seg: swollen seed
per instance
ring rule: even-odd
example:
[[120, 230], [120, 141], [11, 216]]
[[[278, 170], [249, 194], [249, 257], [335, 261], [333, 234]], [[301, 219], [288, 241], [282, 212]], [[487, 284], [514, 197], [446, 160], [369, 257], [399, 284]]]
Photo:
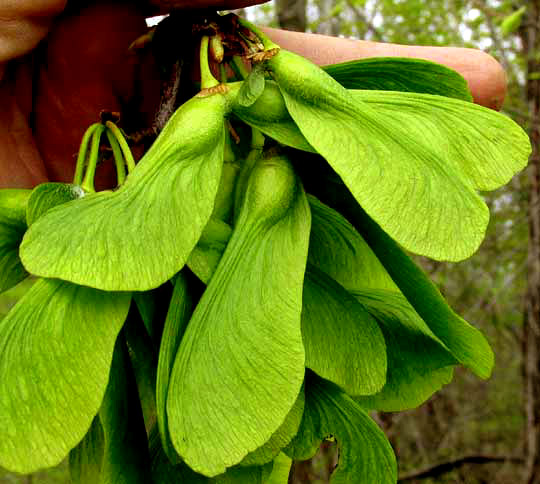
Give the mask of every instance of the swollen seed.
[[289, 161], [283, 156], [276, 156], [274, 157], [260, 160], [254, 167], [249, 178], [247, 190], [244, 203], [242, 210], [248, 210], [251, 218], [263, 218], [270, 222], [276, 219], [282, 218], [294, 199], [297, 189], [296, 177]]
[[[232, 106], [233, 113], [244, 122], [250, 126], [259, 130], [266, 135], [285, 145], [304, 151], [315, 152], [314, 148], [309, 144], [289, 114], [286, 107], [284, 100], [275, 82], [266, 80], [263, 92], [259, 95], [254, 103], [246, 107], [236, 100]], [[231, 95], [236, 96], [242, 83], [237, 84], [231, 84]]]

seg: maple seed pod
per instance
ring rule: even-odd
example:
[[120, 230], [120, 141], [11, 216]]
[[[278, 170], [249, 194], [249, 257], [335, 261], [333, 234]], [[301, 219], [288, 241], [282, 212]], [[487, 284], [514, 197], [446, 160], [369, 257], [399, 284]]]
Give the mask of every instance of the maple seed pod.
[[[114, 192], [93, 194], [50, 211], [34, 223], [26, 233], [20, 252], [23, 263], [32, 274], [56, 278], [108, 291], [148, 290], [164, 283], [182, 268], [196, 244], [212, 213], [222, 171], [225, 133], [224, 121], [228, 106], [226, 98], [218, 93], [210, 96], [192, 98], [176, 111], [158, 137], [120, 188]], [[75, 231], [64, 220], [77, 220], [79, 230]], [[145, 244], [139, 241], [143, 233]]]
[[[266, 135], [288, 146], [304, 151], [315, 152], [314, 148], [307, 141], [292, 119], [288, 111], [283, 97], [276, 83], [273, 81], [266, 80], [264, 90], [258, 97], [254, 103], [248, 106], [243, 106], [237, 101], [232, 102], [232, 112], [247, 124], [258, 129]], [[240, 89], [242, 83], [233, 83], [229, 84], [230, 90], [230, 97], [234, 98], [234, 96]]]
[[248, 107], [243, 106], [236, 102], [233, 105], [233, 111], [235, 114], [242, 115], [251, 119], [263, 121], [266, 123], [277, 122], [290, 119], [284, 100], [279, 88], [275, 82], [267, 81], [264, 90], [254, 103]]
[[243, 206], [243, 210], [248, 210], [251, 219], [261, 217], [261, 219], [270, 222], [283, 217], [285, 213], [295, 199], [295, 194], [298, 189], [296, 179], [293, 168], [286, 157], [282, 155], [260, 160], [254, 167], [250, 176]]

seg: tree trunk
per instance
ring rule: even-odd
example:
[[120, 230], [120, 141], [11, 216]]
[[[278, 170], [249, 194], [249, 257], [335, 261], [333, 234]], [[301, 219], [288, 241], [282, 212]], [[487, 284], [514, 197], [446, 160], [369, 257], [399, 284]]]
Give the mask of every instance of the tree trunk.
[[306, 9], [307, 7], [307, 0], [277, 0], [276, 5], [278, 21], [281, 28], [289, 30], [305, 32], [307, 25]]
[[528, 2], [526, 18], [520, 32], [523, 46], [527, 61], [527, 72], [526, 91], [530, 120], [529, 133], [533, 149], [528, 170], [529, 192], [529, 201], [528, 220], [529, 224], [528, 275], [525, 311], [523, 350], [524, 362], [524, 391], [526, 424], [525, 447], [525, 471], [524, 482], [528, 484], [540, 484], [540, 81], [530, 74], [540, 72], [540, 61], [536, 55], [540, 50], [540, 0], [533, 0]]
[[319, 22], [320, 22], [317, 28], [317, 33], [327, 35], [337, 35], [339, 32], [339, 25], [336, 26], [336, 24], [330, 15], [334, 2], [331, 0], [319, 0], [317, 3]]

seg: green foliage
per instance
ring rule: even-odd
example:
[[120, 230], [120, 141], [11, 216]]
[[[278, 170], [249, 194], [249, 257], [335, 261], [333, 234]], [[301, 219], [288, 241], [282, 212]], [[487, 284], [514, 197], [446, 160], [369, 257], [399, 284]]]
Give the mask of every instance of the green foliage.
[[490, 191], [498, 188], [509, 182], [516, 172], [525, 167], [530, 153], [530, 145], [527, 134], [511, 119], [496, 112], [481, 106], [441, 97], [414, 93], [401, 93], [370, 91], [353, 91], [354, 98], [365, 103], [387, 117], [389, 127], [391, 118], [396, 125], [406, 123], [408, 135], [422, 145], [429, 145], [439, 159], [445, 159], [446, 163], [461, 173], [475, 190]]
[[263, 64], [256, 64], [253, 68], [246, 79], [242, 84], [237, 96], [236, 101], [240, 106], [247, 107], [253, 105], [262, 94], [265, 86], [265, 76]]
[[[11, 260], [18, 263], [17, 249], [29, 221], [20, 249], [26, 270], [42, 277], [0, 323], [0, 422], [0, 464], [21, 473], [56, 464], [71, 452], [71, 470], [75, 483], [100, 482], [284, 483], [291, 463], [281, 452], [297, 460], [311, 457], [324, 439], [336, 438], [340, 463], [331, 478], [333, 483], [393, 483], [397, 480], [396, 460], [388, 440], [366, 412], [371, 409], [402, 410], [417, 406], [452, 379], [454, 367], [463, 364], [485, 379], [493, 367], [493, 354], [483, 335], [450, 308], [437, 288], [401, 248], [440, 259], [459, 260], [472, 254], [484, 236], [489, 210], [476, 191], [498, 188], [523, 167], [530, 149], [526, 135], [508, 119], [472, 104], [462, 78], [444, 67], [401, 59], [355, 63], [326, 68], [337, 80], [307, 61], [276, 46], [254, 27], [241, 20], [242, 40], [253, 60], [253, 69], [244, 81], [215, 86], [206, 59], [207, 38], [200, 44], [204, 90], [179, 108], [147, 153], [116, 190], [74, 197], [71, 186], [43, 185], [4, 211], [17, 222], [17, 235], [6, 231]], [[83, 186], [92, 188], [95, 165], [88, 164]], [[92, 136], [92, 157], [99, 150], [99, 137]], [[225, 126], [240, 143], [231, 144]], [[122, 151], [118, 165], [130, 155]], [[137, 290], [132, 305], [129, 290]], [[167, 304], [167, 317], [158, 311]]]
[[306, 381], [306, 403], [303, 419], [299, 432], [284, 452], [292, 458], [304, 460], [313, 456], [323, 440], [332, 435], [339, 441], [340, 454], [338, 467], [331, 479], [331, 484], [371, 484], [375, 482], [382, 484], [396, 483], [397, 467], [393, 451], [384, 434], [361, 407], [332, 383], [325, 381], [314, 375], [308, 374]]
[[5, 190], [0, 190], [0, 292], [6, 291], [27, 277], [28, 274], [21, 263], [19, 256], [18, 249], [26, 229], [26, 208], [30, 194], [30, 190], [14, 189], [9, 189]]
[[[290, 114], [308, 140], [336, 171], [361, 205], [392, 238], [409, 250], [437, 259], [458, 260], [468, 257], [476, 250], [483, 237], [488, 221], [488, 209], [474, 190], [478, 183], [475, 175], [454, 168], [454, 164], [465, 165], [467, 160], [461, 159], [462, 153], [451, 153], [455, 164], [442, 163], [441, 151], [431, 148], [446, 143], [434, 134], [434, 139], [424, 140], [427, 134], [423, 126], [412, 124], [415, 119], [408, 118], [405, 126], [403, 120], [385, 116], [350, 95], [346, 90], [315, 66], [292, 53], [282, 51], [268, 62], [283, 95]], [[518, 148], [506, 158], [502, 149], [483, 173], [486, 185], [494, 186], [487, 181], [491, 178], [509, 179], [506, 173], [514, 173], [525, 166], [530, 150], [527, 135], [516, 125], [514, 131], [520, 134], [520, 140], [514, 145], [514, 134], [505, 137], [504, 142], [510, 147]], [[409, 138], [408, 129], [421, 129], [425, 136]], [[447, 242], [458, 232], [462, 237], [451, 246]], [[414, 185], [401, 183], [404, 177], [416, 180]], [[508, 170], [500, 162], [504, 159], [509, 165]], [[429, 221], [424, 215], [429, 212]]]
[[193, 289], [189, 284], [190, 277], [185, 271], [181, 271], [174, 279], [174, 287], [170, 302], [166, 320], [162, 332], [157, 370], [156, 392], [157, 422], [162, 445], [164, 451], [171, 462], [176, 463], [178, 458], [170, 439], [166, 409], [166, 403], [171, 373], [176, 355], [186, 328], [195, 307], [195, 296]]
[[312, 229], [310, 238], [309, 257], [309, 262], [321, 270], [349, 291], [357, 290], [364, 288], [399, 290], [376, 256], [363, 238], [347, 220], [338, 212], [321, 202], [316, 198], [310, 195], [309, 199], [312, 215]]
[[[194, 98], [179, 109], [120, 190], [89, 194], [80, 199], [51, 210], [31, 227], [21, 245], [21, 258], [31, 273], [45, 277], [53, 277], [109, 291], [146, 290], [156, 287], [170, 278], [182, 268], [198, 240], [211, 215], [221, 174], [221, 166], [223, 162], [225, 98], [220, 95]], [[64, 220], [78, 220], [76, 230]]]
[[526, 6], [522, 6], [509, 15], [505, 17], [501, 23], [501, 31], [504, 36], [508, 36], [518, 30], [522, 22], [523, 17], [526, 12], [527, 8]]
[[242, 466], [250, 466], [263, 465], [273, 461], [284, 447], [286, 447], [297, 433], [303, 416], [305, 401], [305, 395], [302, 388], [295, 403], [282, 424], [265, 444], [249, 454], [244, 458], [240, 464]]
[[104, 484], [108, 483], [123, 484], [147, 484], [150, 480], [149, 455], [143, 418], [138, 399], [136, 384], [123, 338], [119, 338], [114, 351], [108, 385], [100, 409], [93, 422], [88, 433], [81, 442], [70, 454], [70, 473], [73, 484]]
[[434, 334], [414, 310], [405, 297], [392, 291], [382, 290], [360, 290], [353, 293], [359, 303], [376, 319], [382, 330], [387, 348], [388, 362], [388, 371], [385, 385], [381, 391], [373, 395], [354, 399], [365, 407], [385, 411], [400, 411], [417, 407], [423, 403], [444, 385], [450, 383], [453, 374], [452, 367], [459, 362], [446, 347]]
[[328, 276], [314, 267], [308, 267], [304, 283], [302, 315], [302, 334], [306, 355], [305, 365], [320, 376], [337, 384], [351, 395], [368, 395], [376, 393], [384, 386], [386, 379], [386, 366], [387, 358], [385, 342], [380, 328], [368, 312], [341, 286]]
[[[177, 354], [170, 383], [167, 404], [172, 441], [179, 454], [196, 471], [211, 477], [240, 462], [245, 455], [263, 445], [284, 420], [296, 399], [302, 383], [304, 368], [304, 353], [300, 330], [301, 294], [306, 261], [310, 222], [308, 206], [301, 186], [285, 158], [270, 158], [259, 162], [250, 177], [238, 222], [216, 271], [193, 315]], [[264, 373], [265, 379], [257, 378]]]
[[494, 357], [489, 345], [480, 332], [453, 312], [435, 286], [425, 274], [395, 242], [357, 204], [351, 194], [347, 194], [344, 186], [338, 185], [337, 189], [328, 193], [319, 193], [329, 199], [328, 202], [345, 215], [360, 233], [405, 297], [436, 337], [442, 341], [458, 361], [467, 366], [482, 378], [488, 378], [493, 367]]
[[275, 458], [272, 472], [270, 476], [266, 482], [266, 484], [287, 484], [289, 481], [289, 476], [292, 460], [282, 452]]
[[17, 472], [28, 473], [46, 467], [57, 465], [84, 436], [99, 408], [106, 388], [115, 340], [126, 318], [131, 295], [125, 293], [108, 293], [56, 280], [39, 280], [33, 286], [0, 323], [0, 395], [0, 413], [3, 423], [0, 427], [0, 466]]
[[472, 102], [472, 97], [468, 89], [467, 82], [461, 75], [449, 68], [432, 62], [420, 59], [392, 57], [376, 57], [336, 64], [323, 67], [323, 70], [347, 89], [384, 90], [433, 94]]
[[32, 190], [26, 209], [26, 222], [29, 227], [50, 209], [81, 197], [85, 194], [81, 187], [72, 184], [56, 183], [43, 183]]

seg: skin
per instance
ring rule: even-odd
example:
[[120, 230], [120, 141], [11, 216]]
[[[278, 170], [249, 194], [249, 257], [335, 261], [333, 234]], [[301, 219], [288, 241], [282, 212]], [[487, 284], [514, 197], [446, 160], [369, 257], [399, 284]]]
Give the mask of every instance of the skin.
[[[79, 142], [86, 127], [94, 121], [101, 110], [118, 111], [125, 117], [149, 125], [157, 106], [160, 85], [156, 67], [148, 55], [127, 51], [131, 42], [146, 31], [145, 16], [165, 12], [172, 7], [189, 9], [195, 7], [238, 8], [263, 2], [255, 0], [163, 0], [115, 1], [87, 1], [84, 8], [61, 14], [66, 6], [65, 0], [4, 0], [0, 6], [0, 127], [0, 187], [27, 188], [46, 181], [71, 181]], [[470, 49], [408, 46], [385, 44], [266, 29], [269, 36], [282, 47], [296, 52], [321, 65], [374, 56], [400, 56], [422, 58], [445, 64], [461, 73], [468, 82], [475, 102], [494, 109], [500, 109], [505, 96], [506, 82], [504, 71], [492, 57], [480, 51]], [[106, 165], [98, 175], [98, 186], [105, 186], [112, 174]]]

